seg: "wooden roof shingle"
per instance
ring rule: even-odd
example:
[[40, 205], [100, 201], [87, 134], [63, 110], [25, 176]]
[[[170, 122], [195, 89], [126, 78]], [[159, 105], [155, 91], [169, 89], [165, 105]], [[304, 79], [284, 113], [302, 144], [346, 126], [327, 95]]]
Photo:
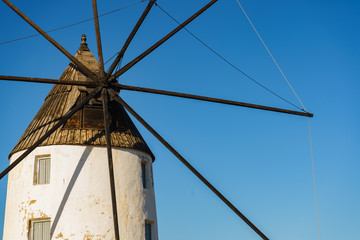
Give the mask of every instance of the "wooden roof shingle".
[[[50, 129], [54, 126], [65, 113], [75, 104], [85, 97], [92, 89], [83, 87], [68, 85], [55, 85], [48, 94], [43, 105], [38, 112], [8, 157], [15, 153], [26, 149], [30, 147]], [[92, 99], [89, 103], [75, 113], [63, 126], [59, 128], [46, 139], [40, 146], [61, 145], [91, 145], [106, 146], [104, 126], [101, 99]], [[139, 132], [125, 110], [114, 101], [110, 100], [109, 105], [111, 140], [112, 147], [125, 148], [137, 150], [147, 153], [154, 159], [154, 156]], [[92, 71], [98, 71], [98, 62], [88, 48], [84, 41], [80, 46], [75, 57]], [[59, 80], [74, 81], [92, 81], [79, 71], [74, 64], [70, 63], [61, 76]]]

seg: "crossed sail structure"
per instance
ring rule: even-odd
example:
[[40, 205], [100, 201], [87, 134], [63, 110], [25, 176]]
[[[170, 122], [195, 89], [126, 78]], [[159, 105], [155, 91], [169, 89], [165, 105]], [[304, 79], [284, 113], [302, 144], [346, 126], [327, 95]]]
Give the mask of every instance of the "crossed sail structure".
[[154, 156], [129, 117], [127, 111], [137, 120], [171, 152], [262, 239], [269, 239], [221, 193], [132, 108], [120, 97], [121, 91], [136, 91], [238, 106], [309, 117], [314, 115], [304, 110], [297, 111], [196, 95], [119, 84], [118, 79], [126, 72], [212, 6], [218, 0], [212, 0], [197, 12], [137, 57], [116, 71], [126, 51], [149, 12], [157, 1], [150, 1], [109, 69], [105, 72], [96, 0], [92, 0], [97, 44], [98, 62], [87, 47], [85, 35], [76, 56], [72, 55], [25, 15], [8, 0], [3, 0], [6, 4], [68, 58], [71, 62], [59, 80], [39, 78], [0, 75], [0, 80], [46, 83], [56, 84], [46, 98], [44, 104], [10, 154], [10, 165], [0, 173], [0, 179], [9, 173], [4, 240], [21, 239], [44, 240], [56, 238], [70, 239], [95, 238], [102, 239], [151, 240], [158, 239], [155, 201], [152, 177], [152, 164]]

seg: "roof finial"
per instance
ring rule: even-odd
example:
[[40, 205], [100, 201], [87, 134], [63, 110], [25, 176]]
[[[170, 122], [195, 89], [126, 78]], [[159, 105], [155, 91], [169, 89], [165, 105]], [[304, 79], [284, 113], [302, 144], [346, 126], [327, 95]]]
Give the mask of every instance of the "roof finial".
[[81, 41], [82, 39], [82, 44], [86, 44], [86, 41], [87, 39], [85, 34], [82, 34]]
[[88, 49], [86, 41], [87, 39], [85, 34], [82, 34], [81, 39], [82, 43], [81, 41], [80, 49], [79, 50], [85, 51], [89, 51], [89, 49]]

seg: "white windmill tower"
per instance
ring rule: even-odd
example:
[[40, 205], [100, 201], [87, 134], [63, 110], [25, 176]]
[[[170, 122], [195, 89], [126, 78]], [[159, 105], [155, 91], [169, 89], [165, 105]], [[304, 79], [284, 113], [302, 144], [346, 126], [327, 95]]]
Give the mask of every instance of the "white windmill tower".
[[[113, 206], [117, 214], [120, 239], [136, 240], [151, 239], [157, 239], [157, 228], [152, 169], [153, 155], [138, 131], [123, 108], [109, 101], [109, 116], [113, 161], [113, 168], [116, 199], [116, 206], [112, 204], [111, 186], [109, 182], [109, 173], [104, 125], [103, 108], [101, 99], [94, 99], [76, 112], [65, 124], [54, 132], [38, 147], [21, 162], [14, 170], [9, 172], [4, 231], [3, 240], [11, 240], [82, 239], [114, 239]], [[30, 148], [39, 138], [53, 126], [58, 118], [62, 116], [75, 104], [79, 102], [93, 89], [85, 87], [66, 85], [55, 85], [46, 98], [43, 105], [13, 150], [10, 155], [10, 163], [17, 159], [25, 150]], [[96, 72], [99, 68], [98, 62], [87, 47], [85, 34], [83, 35], [81, 45], [75, 57], [89, 69]], [[59, 79], [66, 81], [90, 81], [71, 63]]]

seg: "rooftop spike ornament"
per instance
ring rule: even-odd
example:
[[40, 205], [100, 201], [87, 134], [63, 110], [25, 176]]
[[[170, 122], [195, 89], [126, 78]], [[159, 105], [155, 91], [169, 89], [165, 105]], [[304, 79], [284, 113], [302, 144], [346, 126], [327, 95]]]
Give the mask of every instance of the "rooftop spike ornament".
[[80, 49], [83, 51], [89, 51], [88, 44], [86, 42], [87, 38], [85, 34], [82, 34], [81, 38], [81, 42]]
[[[128, 112], [136, 119], [238, 216], [262, 239], [269, 239], [260, 229], [221, 193], [130, 106], [118, 95], [123, 91], [136, 91], [258, 109], [302, 116], [313, 117], [309, 112], [291, 110], [189, 94], [119, 84], [116, 80], [126, 72], [212, 6], [217, 0], [211, 1], [148, 49], [114, 73], [115, 70], [154, 4], [155, 0], [150, 1], [108, 71], [104, 71], [104, 65], [96, 0], [92, 0], [98, 56], [99, 63], [88, 48], [85, 33], [81, 37], [81, 43], [76, 55], [72, 55], [27, 17], [8, 0], [2, 0], [6, 4], [60, 51], [71, 61], [59, 80], [52, 79], [12, 76], [0, 76], [1, 80], [55, 84], [45, 100], [44, 104], [10, 154], [10, 165], [0, 173], [0, 179], [9, 173], [8, 195], [13, 201], [7, 201], [5, 223], [4, 240], [25, 239], [30, 235], [36, 240], [37, 233], [48, 239], [60, 235], [72, 239], [83, 239], [85, 233], [91, 229], [93, 235], [104, 239], [143, 240], [158, 239], [154, 192], [152, 181], [152, 164], [154, 156], [127, 113]], [[18, 202], [26, 202], [29, 195], [32, 201], [27, 210], [36, 214], [30, 217], [27, 213], [18, 213]], [[53, 202], [49, 203], [43, 199], [44, 194], [54, 196]], [[19, 184], [22, 178], [32, 178], [31, 184]], [[27, 166], [28, 172], [21, 172], [21, 178], [17, 178], [21, 170], [19, 164]], [[30, 224], [30, 232], [24, 232], [24, 225]], [[46, 183], [59, 188], [46, 188]], [[81, 211], [82, 208], [89, 208], [89, 211]], [[102, 208], [94, 206], [102, 203]], [[70, 192], [75, 195], [69, 199]], [[20, 222], [15, 227], [13, 222]]]

